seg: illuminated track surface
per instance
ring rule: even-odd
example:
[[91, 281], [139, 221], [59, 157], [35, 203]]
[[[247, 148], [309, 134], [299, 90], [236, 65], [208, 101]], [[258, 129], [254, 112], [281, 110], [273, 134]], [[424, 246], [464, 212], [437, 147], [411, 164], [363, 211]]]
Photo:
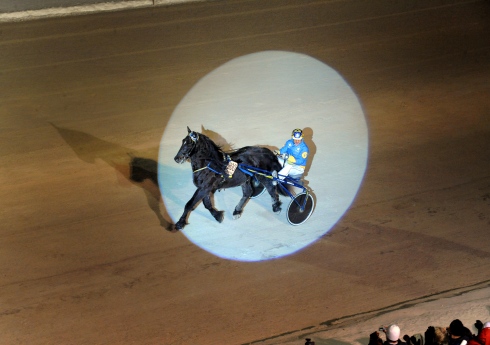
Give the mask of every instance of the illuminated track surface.
[[[278, 336], [303, 329], [324, 329], [325, 322], [370, 312], [486, 282], [490, 260], [490, 158], [490, 84], [489, 3], [481, 1], [413, 1], [406, 5], [389, 1], [218, 1], [17, 23], [0, 23], [0, 127], [2, 131], [0, 187], [1, 213], [0, 344], [218, 344], [279, 343]], [[185, 233], [167, 231], [174, 215], [167, 202], [184, 203], [190, 196], [187, 189], [161, 198], [156, 182], [160, 143], [164, 134], [182, 139], [188, 126], [238, 146], [253, 144], [280, 147], [294, 127], [309, 128], [313, 153], [307, 181], [314, 190], [325, 190], [310, 220], [299, 227], [288, 226], [284, 214], [274, 216], [267, 199], [249, 202], [240, 220], [233, 220], [225, 200], [239, 197], [239, 190], [228, 190], [214, 198], [218, 208], [227, 210], [224, 223], [213, 222], [201, 203], [191, 215], [185, 231], [199, 231], [201, 221], [222, 232], [256, 217], [258, 224], [279, 219], [285, 236], [308, 228], [333, 212], [341, 215], [328, 232], [301, 250], [276, 259], [247, 262], [219, 257], [188, 239]], [[222, 66], [254, 53], [287, 52], [320, 62], [337, 73], [357, 97], [367, 128], [366, 170], [345, 213], [335, 207], [325, 187], [339, 167], [319, 159], [344, 144], [337, 126], [326, 125], [325, 116], [301, 116], [297, 124], [284, 112], [273, 113], [270, 104], [253, 103], [245, 119], [226, 118], [222, 125], [213, 117], [180, 118], [187, 95]], [[189, 183], [190, 167], [170, 163], [167, 170]], [[290, 99], [291, 109], [319, 107], [304, 97]], [[335, 116], [346, 111], [337, 97], [329, 103]], [[205, 98], [214, 106], [220, 98], [211, 92]]]

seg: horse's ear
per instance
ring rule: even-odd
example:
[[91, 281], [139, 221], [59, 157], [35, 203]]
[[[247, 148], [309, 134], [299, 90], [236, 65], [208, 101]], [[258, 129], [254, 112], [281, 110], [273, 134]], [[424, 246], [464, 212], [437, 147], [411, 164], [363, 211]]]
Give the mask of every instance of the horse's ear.
[[187, 126], [188, 134], [192, 132], [191, 131], [189, 127], [190, 126]]

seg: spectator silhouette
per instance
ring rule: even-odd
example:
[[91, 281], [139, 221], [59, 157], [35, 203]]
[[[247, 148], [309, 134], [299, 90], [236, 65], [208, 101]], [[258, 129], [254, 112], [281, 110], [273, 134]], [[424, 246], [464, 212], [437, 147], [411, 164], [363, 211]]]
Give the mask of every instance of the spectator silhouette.
[[423, 345], [423, 339], [420, 334], [416, 334], [411, 336], [407, 335], [404, 335], [403, 338], [405, 341], [407, 345]]
[[386, 339], [386, 341], [382, 344], [385, 345], [407, 345], [407, 343], [400, 340], [400, 329], [398, 325], [394, 324], [392, 324], [385, 329]]
[[[379, 337], [379, 332], [374, 332], [370, 334], [370, 339], [368, 345], [409, 345], [405, 342], [400, 340], [400, 329], [398, 325], [392, 324], [386, 328], [382, 328], [386, 336], [386, 341], [382, 342], [384, 341]], [[410, 337], [406, 336], [407, 337], [410, 339]]]
[[448, 327], [449, 336], [449, 340], [448, 344], [451, 345], [467, 345], [468, 342], [472, 336], [472, 334], [470, 330], [464, 326], [462, 322], [458, 319], [454, 319], [450, 324], [449, 329]]
[[490, 345], [490, 322], [486, 322], [484, 325], [479, 319], [475, 323], [475, 327], [477, 328], [478, 332], [478, 334], [471, 339], [468, 343], [468, 345]]
[[425, 340], [425, 345], [438, 345], [447, 344], [449, 340], [447, 329], [444, 327], [439, 327], [429, 326], [425, 332], [424, 336]]
[[379, 336], [379, 331], [378, 333], [377, 331], [370, 334], [369, 341], [368, 345], [383, 345], [383, 341]]

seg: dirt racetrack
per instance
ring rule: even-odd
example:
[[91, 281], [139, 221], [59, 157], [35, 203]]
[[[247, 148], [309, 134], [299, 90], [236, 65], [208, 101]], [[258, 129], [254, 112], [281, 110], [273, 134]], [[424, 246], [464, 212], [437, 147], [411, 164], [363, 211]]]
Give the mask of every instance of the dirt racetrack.
[[[489, 286], [490, 249], [490, 2], [474, 0], [374, 1], [228, 0], [0, 24], [0, 123], [2, 142], [0, 149], [0, 263], [0, 344], [168, 344], [281, 344], [284, 335], [296, 336], [302, 345], [302, 329], [310, 333], [356, 315], [369, 317], [372, 312], [409, 302]], [[262, 51], [285, 51], [309, 55], [336, 70], [354, 90], [364, 110], [369, 134], [369, 153], [366, 172], [353, 203], [332, 229], [314, 243], [291, 255], [271, 260], [244, 262], [217, 257], [192, 243], [183, 233], [166, 230], [175, 221], [168, 213], [155, 180], [160, 141], [176, 107], [199, 80], [231, 59]], [[278, 146], [290, 135], [274, 129], [281, 116], [264, 117], [259, 108], [246, 121], [260, 121], [267, 135], [255, 140]], [[320, 135], [332, 129], [320, 127], [321, 120], [306, 116], [297, 120]], [[132, 157], [144, 158], [145, 165], [136, 177]], [[182, 123], [182, 136], [186, 125], [207, 127], [205, 117], [192, 124]], [[241, 130], [237, 119], [237, 136], [252, 138], [254, 134]], [[216, 227], [228, 227], [235, 220], [227, 219]], [[327, 172], [330, 167], [322, 166], [319, 154], [314, 162]], [[320, 179], [308, 182], [317, 188], [324, 182]], [[195, 212], [209, 218], [200, 204]], [[321, 216], [324, 205], [318, 205], [314, 215]], [[200, 226], [196, 217], [188, 225]]]

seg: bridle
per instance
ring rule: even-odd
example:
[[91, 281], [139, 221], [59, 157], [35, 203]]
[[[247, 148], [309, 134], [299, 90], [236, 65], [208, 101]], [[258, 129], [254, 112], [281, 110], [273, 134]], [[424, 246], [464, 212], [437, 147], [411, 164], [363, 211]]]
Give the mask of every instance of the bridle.
[[186, 151], [183, 155], [184, 160], [186, 160], [190, 158], [192, 152], [195, 148], [197, 146], [197, 142], [199, 139], [199, 138], [198, 134], [192, 131], [188, 135], [192, 142], [192, 147]]

